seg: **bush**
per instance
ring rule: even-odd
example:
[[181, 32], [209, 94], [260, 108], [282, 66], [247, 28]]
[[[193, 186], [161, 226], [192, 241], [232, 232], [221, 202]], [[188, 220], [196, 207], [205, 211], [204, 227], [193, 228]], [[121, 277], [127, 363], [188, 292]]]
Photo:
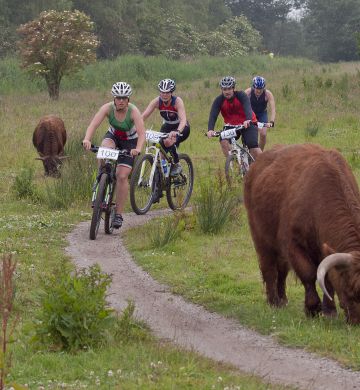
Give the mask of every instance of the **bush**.
[[181, 214], [177, 213], [175, 215], [170, 217], [159, 220], [154, 221], [151, 228], [147, 230], [147, 234], [149, 238], [152, 248], [160, 248], [175, 240], [180, 233], [181, 229], [179, 224], [182, 219]]
[[102, 272], [97, 264], [86, 269], [82, 269], [72, 275], [66, 274], [56, 275], [46, 282], [40, 297], [40, 311], [37, 318], [36, 339], [54, 349], [72, 351], [99, 345], [106, 337], [106, 333], [114, 318], [112, 309], [108, 307], [106, 300], [106, 291], [111, 282], [111, 276]]
[[204, 182], [200, 184], [200, 190], [195, 202], [195, 216], [202, 232], [209, 234], [215, 234], [220, 232], [231, 218], [236, 205], [238, 201], [237, 197], [221, 182], [219, 184], [212, 182]]
[[34, 171], [33, 167], [23, 167], [20, 172], [15, 178], [13, 185], [13, 190], [16, 196], [21, 199], [28, 198], [35, 200], [37, 199], [36, 189], [33, 182], [34, 176]]

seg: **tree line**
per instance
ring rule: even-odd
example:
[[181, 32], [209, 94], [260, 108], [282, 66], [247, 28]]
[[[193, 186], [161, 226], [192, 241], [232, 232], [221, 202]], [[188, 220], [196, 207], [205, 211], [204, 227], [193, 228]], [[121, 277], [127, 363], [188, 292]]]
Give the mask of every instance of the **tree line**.
[[[17, 31], [21, 25], [38, 18], [41, 12], [46, 10], [69, 11], [79, 10], [87, 15], [94, 24], [94, 32], [100, 43], [97, 49], [97, 58], [114, 58], [122, 54], [164, 55], [174, 58], [189, 57], [203, 54], [223, 56], [245, 54], [250, 51], [271, 52], [282, 55], [304, 56], [322, 61], [359, 60], [360, 26], [360, 0], [196, 0], [186, 0], [169, 2], [164, 0], [94, 0], [90, 1], [78, 0], [36, 0], [29, 2], [25, 0], [0, 0], [0, 57], [16, 54], [16, 43], [19, 38]], [[297, 18], [292, 18], [288, 15], [296, 9], [300, 10]]]

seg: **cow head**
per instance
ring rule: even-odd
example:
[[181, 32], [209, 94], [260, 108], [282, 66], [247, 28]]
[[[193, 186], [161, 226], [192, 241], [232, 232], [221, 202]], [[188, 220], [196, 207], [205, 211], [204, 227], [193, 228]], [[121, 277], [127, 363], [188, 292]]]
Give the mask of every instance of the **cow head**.
[[60, 170], [59, 170], [63, 160], [69, 157], [67, 156], [42, 156], [35, 159], [40, 160], [43, 162], [45, 173], [46, 176], [59, 177], [60, 175]]
[[341, 306], [345, 313], [347, 321], [351, 324], [360, 324], [360, 252], [352, 252], [348, 253], [334, 253], [327, 256], [320, 264], [317, 271], [317, 279], [320, 286], [325, 295], [331, 300], [333, 299], [328, 292], [325, 285], [325, 278], [328, 273], [328, 280], [332, 285], [339, 299], [340, 306]]

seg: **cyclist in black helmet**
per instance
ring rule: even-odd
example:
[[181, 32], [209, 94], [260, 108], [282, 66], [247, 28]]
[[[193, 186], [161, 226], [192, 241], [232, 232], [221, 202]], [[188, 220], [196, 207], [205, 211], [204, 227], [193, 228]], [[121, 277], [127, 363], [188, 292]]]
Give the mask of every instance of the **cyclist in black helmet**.
[[111, 93], [113, 97], [113, 101], [104, 104], [95, 115], [88, 127], [83, 141], [83, 145], [86, 150], [91, 149], [91, 140], [96, 130], [106, 117], [109, 122], [109, 128], [103, 139], [101, 146], [112, 148], [127, 149], [131, 156], [120, 155], [117, 164], [116, 177], [117, 175], [116, 196], [116, 214], [113, 223], [113, 228], [121, 228], [123, 221], [122, 215], [128, 192], [128, 177], [132, 169], [134, 161], [134, 157], [140, 153], [145, 141], [145, 130], [143, 120], [137, 107], [128, 101], [132, 92], [131, 86], [125, 82], [117, 82], [112, 87]]
[[178, 175], [182, 170], [177, 152], [177, 148], [181, 142], [184, 142], [188, 137], [190, 133], [190, 126], [186, 116], [185, 107], [183, 101], [180, 97], [172, 95], [176, 87], [175, 81], [171, 79], [164, 79], [159, 82], [158, 87], [160, 95], [152, 100], [142, 114], [143, 120], [146, 120], [156, 108], [159, 109], [161, 117], [163, 118], [163, 124], [160, 131], [165, 133], [169, 133], [170, 137], [163, 141], [164, 146], [169, 150], [172, 155], [174, 160], [174, 164], [171, 169], [170, 174], [174, 176]]

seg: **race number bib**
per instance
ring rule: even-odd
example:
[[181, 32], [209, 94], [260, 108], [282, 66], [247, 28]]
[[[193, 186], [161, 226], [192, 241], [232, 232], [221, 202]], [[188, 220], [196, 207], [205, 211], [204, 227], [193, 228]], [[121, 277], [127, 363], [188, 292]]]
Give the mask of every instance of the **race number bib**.
[[110, 148], [103, 147], [99, 147], [97, 154], [97, 158], [100, 159], [106, 159], [117, 160], [119, 155], [119, 150]]
[[160, 140], [163, 133], [155, 131], [150, 130], [146, 130], [146, 140], [152, 143], [158, 143]]
[[233, 138], [237, 136], [237, 133], [235, 129], [233, 128], [234, 129], [229, 129], [221, 131], [221, 135], [220, 133], [221, 139], [228, 139]]

